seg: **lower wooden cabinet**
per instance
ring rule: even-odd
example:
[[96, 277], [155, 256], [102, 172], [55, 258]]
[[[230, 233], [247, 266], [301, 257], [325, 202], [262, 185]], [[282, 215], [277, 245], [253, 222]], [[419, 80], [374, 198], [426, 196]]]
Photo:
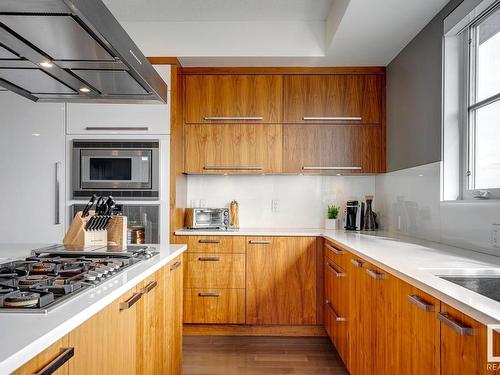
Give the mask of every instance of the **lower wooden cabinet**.
[[317, 245], [315, 237], [247, 237], [246, 294], [246, 324], [316, 325], [318, 321], [317, 290]]
[[141, 295], [135, 287], [69, 333], [69, 345], [75, 348], [75, 358], [69, 362], [69, 373], [78, 375], [113, 374], [135, 374], [137, 362], [137, 303]]
[[167, 375], [180, 375], [182, 372], [183, 318], [183, 266], [182, 255], [169, 262], [165, 268], [165, 273], [170, 274], [166, 278], [168, 282], [166, 293], [167, 329], [167, 343], [168, 357]]
[[210, 288], [208, 289], [184, 289], [184, 323], [217, 324], [245, 324], [245, 289], [234, 289]]
[[39, 373], [46, 369], [51, 368], [56, 370], [50, 374], [59, 375], [65, 375], [69, 374], [69, 363], [74, 359], [74, 347], [70, 347], [68, 343], [68, 336], [65, 336], [39, 354], [12, 373], [11, 375], [23, 375]]

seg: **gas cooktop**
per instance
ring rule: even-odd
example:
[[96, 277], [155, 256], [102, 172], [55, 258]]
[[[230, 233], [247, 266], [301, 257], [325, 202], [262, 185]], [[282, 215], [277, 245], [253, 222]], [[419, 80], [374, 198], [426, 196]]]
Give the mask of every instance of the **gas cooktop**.
[[45, 313], [82, 291], [96, 286], [133, 265], [158, 254], [153, 247], [145, 246], [130, 246], [125, 249], [113, 247], [97, 247], [92, 249], [70, 248], [60, 245], [33, 250], [31, 257], [0, 264], [0, 312], [34, 312]]

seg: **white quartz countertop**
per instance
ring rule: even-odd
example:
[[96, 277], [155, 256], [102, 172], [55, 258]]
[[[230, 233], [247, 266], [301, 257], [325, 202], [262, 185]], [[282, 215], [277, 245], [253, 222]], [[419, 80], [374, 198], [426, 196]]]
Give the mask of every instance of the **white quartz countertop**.
[[175, 235], [272, 236], [321, 236], [336, 243], [384, 270], [419, 288], [455, 308], [460, 310], [484, 324], [500, 323], [500, 303], [436, 276], [441, 275], [466, 273], [471, 274], [480, 274], [496, 268], [496, 273], [500, 278], [500, 257], [490, 255], [424, 240], [382, 232], [349, 232], [342, 230], [329, 231], [324, 229], [297, 229], [279, 228], [273, 229], [250, 228], [233, 231], [177, 230]]
[[[48, 347], [129, 290], [186, 250], [186, 245], [153, 245], [160, 254], [130, 267], [97, 287], [86, 290], [51, 310], [47, 314], [39, 313], [0, 313], [0, 332], [3, 339], [0, 342], [0, 375], [8, 374]], [[15, 259], [30, 256], [30, 249], [44, 247], [39, 245], [6, 245], [0, 244], [0, 258]]]

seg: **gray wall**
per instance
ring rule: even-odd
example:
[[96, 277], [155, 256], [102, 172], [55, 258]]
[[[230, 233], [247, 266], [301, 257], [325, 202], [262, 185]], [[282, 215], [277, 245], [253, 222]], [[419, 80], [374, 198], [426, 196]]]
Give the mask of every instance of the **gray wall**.
[[443, 19], [464, 0], [451, 0], [439, 13], [390, 63], [387, 68], [387, 163], [388, 171], [393, 171], [430, 163], [441, 160], [441, 96], [442, 74], [442, 49]]

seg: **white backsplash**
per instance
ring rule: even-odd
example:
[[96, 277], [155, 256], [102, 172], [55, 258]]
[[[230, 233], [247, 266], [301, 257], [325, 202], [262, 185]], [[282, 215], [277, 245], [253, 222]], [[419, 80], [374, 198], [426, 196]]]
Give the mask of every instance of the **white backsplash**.
[[500, 248], [493, 245], [493, 224], [500, 224], [500, 201], [466, 201], [440, 202], [440, 162], [430, 164], [376, 176], [376, 198], [379, 220], [383, 229], [393, 232], [398, 232], [420, 238], [480, 251], [500, 256]]
[[[348, 176], [253, 176], [209, 176], [189, 175], [187, 185], [187, 202], [205, 200], [207, 207], [227, 207], [231, 200], [237, 200], [240, 205], [240, 226], [250, 228], [266, 227], [281, 228], [323, 228], [326, 209], [327, 205], [333, 203], [343, 206], [347, 200], [353, 199], [364, 200], [364, 195], [375, 193], [375, 176], [369, 176], [354, 177]], [[279, 200], [279, 212], [272, 212], [272, 200]]]

